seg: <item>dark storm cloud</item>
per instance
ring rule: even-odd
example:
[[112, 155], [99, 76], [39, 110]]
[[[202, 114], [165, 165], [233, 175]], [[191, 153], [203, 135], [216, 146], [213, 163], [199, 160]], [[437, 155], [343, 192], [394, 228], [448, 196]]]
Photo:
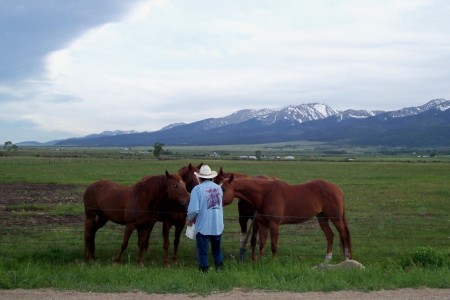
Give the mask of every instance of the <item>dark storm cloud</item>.
[[113, 22], [117, 20], [126, 13], [128, 8], [136, 4], [137, 0], [130, 1], [118, 0], [79, 0], [73, 1], [51, 0], [0, 0], [0, 82], [10, 82], [30, 77], [37, 74], [43, 70], [44, 57], [50, 52], [60, 49], [88, 29], [104, 23]]

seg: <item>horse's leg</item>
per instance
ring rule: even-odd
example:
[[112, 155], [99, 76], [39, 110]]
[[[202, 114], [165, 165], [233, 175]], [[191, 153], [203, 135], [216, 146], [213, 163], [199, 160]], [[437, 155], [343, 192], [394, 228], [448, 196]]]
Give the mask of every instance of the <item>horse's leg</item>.
[[85, 227], [85, 236], [84, 234], [85, 242], [85, 257], [87, 261], [93, 261], [94, 259], [95, 247], [95, 214], [89, 213], [86, 212]]
[[88, 261], [93, 261], [95, 256], [95, 240], [96, 232], [107, 223], [108, 219], [97, 214], [96, 210], [92, 211], [86, 212], [85, 228], [85, 256]]
[[247, 237], [248, 231], [247, 223], [250, 218], [247, 212], [246, 211], [246, 207], [248, 204], [243, 200], [239, 199], [238, 201], [239, 223], [241, 229], [240, 236], [240, 248], [244, 248], [245, 247], [244, 243]]
[[185, 225], [185, 221], [183, 221], [183, 222], [176, 225], [175, 228], [174, 245], [174, 249], [173, 253], [172, 262], [174, 265], [177, 261], [177, 254], [179, 246], [180, 241], [180, 237], [182, 233], [183, 229]]
[[118, 254], [115, 258], [113, 262], [117, 264], [120, 263], [121, 257], [123, 253], [126, 249], [128, 247], [128, 243], [132, 233], [135, 228], [135, 226], [131, 225], [126, 225], [124, 230], [124, 234], [122, 243]]
[[269, 226], [271, 242], [271, 246], [272, 256], [275, 257], [277, 256], [278, 236], [279, 236], [279, 224], [274, 222], [270, 222]]
[[164, 221], [163, 224], [163, 241], [164, 259], [164, 267], [166, 267], [167, 268], [169, 264], [168, 259], [168, 255], [170, 243], [169, 239], [170, 229], [171, 224], [167, 221]]
[[259, 257], [261, 259], [263, 255], [264, 250], [266, 243], [268, 235], [268, 229], [266, 225], [260, 223], [258, 227], [259, 235]]
[[[347, 222], [345, 216], [345, 212], [344, 215], [342, 218], [345, 229], [346, 235], [346, 247], [348, 255], [348, 259], [352, 259], [352, 246], [351, 237]], [[345, 255], [345, 250], [344, 253]]]
[[255, 218], [253, 221], [253, 225], [251, 241], [251, 251], [252, 249], [251, 257], [252, 261], [255, 261], [256, 259], [256, 253], [255, 248], [256, 248], [259, 225], [258, 226], [259, 222]]
[[332, 222], [336, 228], [339, 233], [342, 252], [346, 260], [350, 259], [352, 258], [350, 250], [350, 244], [349, 242], [350, 238], [348, 234], [348, 227], [346, 226], [346, 222], [341, 218], [335, 218], [330, 220], [332, 221]]
[[317, 217], [321, 228], [325, 235], [327, 242], [327, 250], [325, 259], [324, 263], [329, 263], [332, 259], [333, 251], [332, 253], [334, 235], [329, 224], [329, 220], [328, 219], [325, 215], [321, 214], [320, 213]]
[[143, 227], [138, 227], [138, 248], [139, 246], [137, 262], [139, 267], [143, 267], [144, 266], [142, 260], [144, 252], [148, 249], [149, 244], [149, 240], [150, 234], [156, 221], [153, 221], [152, 223]]
[[247, 225], [248, 221], [250, 218], [246, 216], [239, 216], [239, 222], [241, 230], [240, 235], [240, 240], [239, 238], [240, 244], [240, 248], [245, 248], [245, 241], [247, 237], [248, 232], [247, 229]]
[[143, 254], [145, 251], [146, 246], [145, 243], [146, 235], [150, 232], [148, 228], [137, 227], [138, 239], [138, 252], [137, 263], [139, 267], [143, 267], [144, 266], [142, 260]]

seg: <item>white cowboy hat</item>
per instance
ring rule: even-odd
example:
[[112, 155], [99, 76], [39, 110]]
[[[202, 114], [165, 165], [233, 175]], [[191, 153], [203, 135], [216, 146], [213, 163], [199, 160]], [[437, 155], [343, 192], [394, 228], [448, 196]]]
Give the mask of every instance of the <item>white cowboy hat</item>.
[[204, 178], [208, 179], [216, 177], [219, 174], [215, 171], [212, 171], [210, 167], [208, 165], [204, 165], [200, 168], [199, 172], [194, 172], [194, 173], [197, 177]]

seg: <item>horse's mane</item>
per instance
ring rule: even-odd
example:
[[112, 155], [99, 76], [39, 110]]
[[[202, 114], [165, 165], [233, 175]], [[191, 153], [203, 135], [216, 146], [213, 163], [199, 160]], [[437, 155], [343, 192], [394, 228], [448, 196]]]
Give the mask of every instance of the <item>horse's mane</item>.
[[138, 195], [139, 197], [138, 202], [144, 202], [144, 201], [148, 204], [156, 204], [160, 202], [165, 195], [161, 195], [161, 190], [167, 186], [169, 178], [172, 178], [177, 180], [181, 180], [181, 177], [177, 174], [169, 174], [169, 177], [166, 175], [152, 175], [144, 177], [133, 186], [133, 191], [134, 195]]
[[197, 171], [199, 170], [195, 170], [193, 166], [192, 165], [192, 164], [187, 165], [189, 166], [183, 166], [183, 167], [179, 169], [177, 173], [183, 178], [188, 175], [193, 171], [191, 170]]
[[183, 177], [189, 174], [190, 172], [195, 171], [199, 171], [199, 170], [203, 164], [204, 163], [201, 163], [197, 166], [193, 166], [190, 162], [188, 166], [184, 166], [179, 169], [177, 173], [181, 176]]

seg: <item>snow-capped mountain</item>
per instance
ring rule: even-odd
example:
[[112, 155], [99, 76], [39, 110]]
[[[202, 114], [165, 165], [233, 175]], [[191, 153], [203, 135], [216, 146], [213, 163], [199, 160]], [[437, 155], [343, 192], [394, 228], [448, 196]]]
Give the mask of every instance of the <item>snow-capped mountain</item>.
[[112, 131], [104, 131], [98, 134], [91, 134], [83, 138], [95, 138], [107, 136], [114, 136], [121, 135], [134, 134], [139, 132], [134, 130], [129, 131], [116, 130]]
[[167, 145], [208, 145], [279, 142], [306, 140], [329, 142], [342, 142], [351, 144], [372, 145], [450, 145], [450, 101], [445, 99], [435, 99], [417, 107], [409, 107], [389, 112], [348, 109], [343, 111], [336, 110], [323, 103], [313, 103], [289, 106], [277, 109], [244, 109], [220, 118], [212, 118], [201, 120], [188, 124], [174, 124], [167, 126], [160, 130], [151, 132], [122, 134], [106, 136], [104, 132], [99, 138], [92, 135], [82, 138], [62, 140], [57, 145], [100, 146], [121, 146], [152, 145], [156, 142], [162, 142]]
[[[342, 111], [335, 110], [326, 104], [320, 103], [308, 103], [310, 104], [292, 105], [277, 109], [258, 109], [260, 110], [248, 109], [240, 110], [227, 116], [219, 118], [212, 118], [195, 122], [202, 123], [202, 128], [207, 129], [211, 129], [244, 122], [252, 119], [260, 121], [267, 125], [275, 123], [282, 120], [300, 124], [305, 122], [325, 119], [332, 116], [336, 116], [338, 120], [355, 119], [363, 119], [379, 115], [386, 112], [379, 110], [360, 110], [350, 109]], [[450, 108], [450, 101], [443, 99], [434, 99], [423, 105], [418, 107], [413, 107], [405, 108], [387, 113], [386, 117], [404, 117], [419, 114], [431, 109], [439, 109], [443, 111]]]
[[304, 104], [293, 106], [289, 106], [276, 110], [271, 111], [265, 114], [261, 114], [260, 116], [255, 116], [254, 118], [262, 121], [266, 124], [273, 124], [281, 120], [294, 122], [299, 123], [303, 123], [309, 121], [318, 120], [330, 117], [338, 114], [338, 112], [325, 104], [319, 103], [311, 103], [309, 104]]
[[[246, 109], [237, 111], [227, 116], [218, 118], [212, 118], [201, 120], [196, 122], [197, 126], [203, 129], [212, 129], [234, 124], [238, 124], [250, 120], [257, 120], [267, 125], [273, 124], [279, 121], [286, 121], [300, 124], [305, 122], [324, 119], [332, 116], [336, 116], [341, 120], [352, 118], [365, 118], [382, 113], [383, 111], [350, 110], [338, 111], [323, 103], [308, 103], [310, 104], [292, 105], [281, 108], [271, 109], [267, 108], [263, 109]], [[180, 123], [175, 123], [160, 129], [164, 130], [175, 127], [180, 125]]]
[[273, 124], [281, 120], [288, 121], [295, 123], [301, 123], [309, 121], [318, 120], [339, 114], [340, 113], [325, 104], [319, 103], [311, 103], [309, 104], [293, 105], [275, 109], [271, 109], [267, 108], [263, 109], [246, 109], [237, 111], [228, 116], [217, 118], [211, 118], [199, 121], [196, 122], [197, 126], [201, 126], [202, 129], [212, 129], [234, 124], [238, 124], [250, 120], [257, 120], [267, 125]]
[[434, 99], [421, 106], [415, 107], [411, 107], [403, 108], [399, 110], [388, 112], [387, 116], [395, 118], [408, 116], [415, 115], [422, 113], [431, 109], [438, 109], [442, 111], [444, 111], [450, 108], [450, 101], [445, 99]]
[[235, 112], [230, 115], [224, 117], [216, 118], [211, 118], [204, 120], [198, 121], [201, 125], [203, 129], [211, 129], [225, 126], [235, 124], [241, 123], [251, 119], [258, 118], [263, 118], [267, 115], [272, 113], [278, 109], [246, 109], [240, 110]]
[[186, 123], [182, 122], [178, 122], [180, 123], [176, 123], [170, 124], [160, 129], [161, 130], [166, 130], [179, 126], [186, 125]]

